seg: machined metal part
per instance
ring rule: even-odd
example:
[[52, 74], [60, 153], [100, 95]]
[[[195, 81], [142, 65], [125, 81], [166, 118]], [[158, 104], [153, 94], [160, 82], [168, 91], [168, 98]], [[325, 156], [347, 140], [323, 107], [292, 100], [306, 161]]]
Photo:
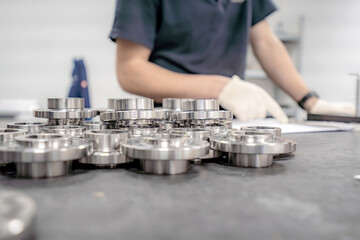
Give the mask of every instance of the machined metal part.
[[200, 126], [200, 128], [203, 128], [210, 131], [212, 133], [210, 134], [215, 134], [226, 133], [228, 129], [228, 127], [227, 126], [220, 124], [222, 123], [218, 124], [214, 123], [216, 124], [204, 125], [205, 126]]
[[67, 136], [72, 137], [80, 138], [84, 136], [83, 135], [86, 129], [86, 127], [82, 126], [73, 126], [65, 125], [63, 126], [48, 126], [41, 128], [41, 132], [44, 133], [53, 133]]
[[176, 111], [182, 111], [183, 109], [183, 103], [186, 101], [191, 101], [195, 99], [185, 98], [163, 98], [162, 103], [163, 110], [164, 109], [168, 109]]
[[46, 123], [38, 122], [14, 122], [16, 123], [11, 123], [7, 124], [7, 128], [16, 129], [20, 129], [24, 130], [29, 134], [35, 134], [40, 132], [41, 128], [47, 126], [47, 124]]
[[3, 155], [13, 159], [16, 165], [16, 172], [19, 177], [40, 178], [61, 176], [69, 173], [72, 161], [80, 159], [86, 156], [91, 150], [92, 145], [88, 140], [79, 138], [72, 138], [57, 134], [43, 133], [41, 134], [35, 134], [19, 136], [15, 138], [15, 143], [5, 148], [0, 148], [0, 155]]
[[160, 131], [164, 132], [168, 132], [171, 129], [179, 127], [179, 124], [175, 122], [171, 121], [164, 120], [166, 121], [160, 121], [156, 122], [156, 126], [158, 126], [160, 130]]
[[93, 143], [93, 152], [88, 156], [86, 158], [80, 159], [80, 163], [91, 164], [100, 167], [108, 167], [112, 168], [120, 164], [127, 163], [133, 160], [128, 158], [122, 153], [120, 146], [120, 142], [130, 137], [130, 131], [126, 129], [121, 130], [117, 129], [112, 130], [108, 129], [106, 130], [89, 130], [84, 133], [84, 137], [92, 141]]
[[101, 126], [101, 122], [97, 121], [85, 121], [84, 120], [83, 125], [86, 129], [87, 130], [97, 130], [102, 129]]
[[[204, 128], [174, 128], [169, 131], [170, 134], [174, 135], [183, 136], [187, 136], [194, 139], [208, 141], [211, 135], [211, 130], [208, 130]], [[209, 149], [209, 153], [199, 159], [195, 159], [193, 162], [197, 164], [201, 164], [201, 159], [212, 159], [217, 158], [222, 156], [222, 153], [218, 151], [211, 149]]]
[[153, 99], [145, 98], [130, 98], [128, 99], [108, 99], [108, 108], [111, 109], [118, 111], [138, 110], [153, 110], [154, 108], [154, 101]]
[[48, 105], [48, 109], [84, 109], [85, 101], [84, 103], [84, 98], [48, 98], [47, 105]]
[[22, 129], [18, 129], [4, 128], [0, 128], [0, 143], [5, 142], [14, 141], [17, 136], [26, 135], [27, 133], [27, 131]]
[[233, 118], [233, 116], [232, 112], [223, 110], [219, 110], [221, 111], [193, 111], [181, 112], [177, 112], [172, 114], [171, 117], [173, 120], [228, 120]]
[[48, 118], [48, 126], [65, 125], [82, 125], [83, 120], [86, 118], [90, 118], [94, 117], [98, 115], [98, 110], [92, 109], [84, 109], [84, 98], [48, 98], [48, 109], [40, 109], [34, 110], [34, 116], [40, 118]]
[[101, 120], [104, 121], [110, 121], [129, 120], [154, 120], [156, 119], [156, 115], [154, 111], [152, 110], [130, 110], [126, 111], [121, 111], [105, 112], [101, 114], [100, 115]]
[[232, 127], [232, 120], [220, 120], [219, 123], [220, 125], [224, 125], [225, 126], [229, 129], [233, 128]]
[[152, 135], [157, 134], [160, 132], [160, 129], [155, 127], [149, 126], [134, 126], [129, 128], [131, 132], [131, 136], [136, 137]]
[[121, 143], [123, 153], [130, 158], [140, 160], [140, 169], [147, 173], [158, 174], [179, 174], [184, 173], [189, 170], [189, 161], [207, 155], [209, 150], [209, 144], [207, 141], [199, 140], [181, 136], [176, 136], [169, 134], [158, 134], [154, 136], [147, 136], [134, 138], [130, 138]]
[[262, 132], [269, 133], [276, 137], [281, 137], [281, 128], [276, 127], [262, 126], [243, 126], [245, 127], [241, 127], [240, 130], [248, 132], [251, 131]]
[[17, 129], [1, 128], [0, 131], [0, 167], [12, 162], [15, 160], [13, 152], [9, 151], [10, 152], [6, 151], [3, 150], [9, 149], [13, 149], [14, 145], [15, 139], [18, 136], [26, 135], [28, 131], [21, 129]]
[[227, 134], [215, 134], [210, 137], [211, 148], [223, 152], [227, 154], [228, 160], [230, 165], [242, 167], [267, 167], [273, 165], [273, 155], [286, 154], [296, 151], [296, 143], [287, 138], [281, 137], [277, 137], [270, 133], [254, 131], [228, 130]]
[[193, 100], [184, 101], [182, 104], [182, 111], [218, 111], [219, 109], [219, 103], [217, 99], [191, 99]]
[[20, 192], [9, 190], [2, 189], [0, 192], [0, 239], [9, 240], [32, 239], [34, 238], [35, 230], [35, 220], [37, 209], [36, 205], [33, 199], [26, 195]]

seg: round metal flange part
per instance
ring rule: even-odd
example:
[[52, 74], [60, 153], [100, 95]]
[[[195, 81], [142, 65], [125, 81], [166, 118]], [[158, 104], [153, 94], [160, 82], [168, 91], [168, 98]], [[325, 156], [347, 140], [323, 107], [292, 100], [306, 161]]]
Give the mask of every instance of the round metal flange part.
[[10, 148], [0, 150], [8, 154], [12, 154], [15, 158], [17, 175], [20, 177], [39, 178], [54, 177], [66, 175], [70, 171], [71, 165], [73, 160], [77, 160], [86, 157], [91, 150], [92, 145], [89, 140], [78, 138], [73, 138], [57, 134], [44, 133], [40, 134], [36, 134], [20, 136], [15, 138], [16, 145]]
[[177, 122], [179, 122], [180, 125], [184, 125], [185, 127], [196, 126], [202, 127], [208, 125], [220, 124], [221, 119], [222, 120], [230, 120], [234, 117], [232, 113], [233, 112], [220, 110], [221, 111], [198, 111], [178, 112], [174, 113], [171, 115], [171, 119]]
[[36, 211], [36, 205], [33, 199], [26, 195], [22, 193], [14, 191], [6, 190], [0, 190], [0, 239], [12, 240], [29, 239], [33, 239], [34, 235], [34, 230]]
[[128, 99], [108, 99], [108, 108], [111, 109], [118, 111], [138, 110], [153, 110], [154, 108], [154, 101], [153, 99], [145, 98], [130, 98]]
[[174, 128], [178, 128], [179, 126], [180, 125], [175, 122], [171, 121], [166, 121], [167, 120], [163, 121], [159, 121], [155, 124], [160, 128], [158, 129], [162, 132], [167, 132], [172, 129]]
[[46, 123], [38, 122], [17, 122], [13, 123], [7, 124], [7, 128], [18, 129], [20, 129], [24, 130], [29, 134], [33, 134], [40, 133], [41, 128], [42, 128], [48, 125]]
[[139, 126], [154, 125], [155, 123], [158, 119], [159, 114], [158, 114], [153, 110], [130, 110], [128, 111], [120, 111], [106, 112], [101, 114], [100, 117], [103, 123], [104, 122], [114, 122], [115, 120], [115, 124], [116, 128], [121, 128], [133, 126], [137, 125]]
[[12, 149], [14, 145], [15, 139], [18, 136], [26, 135], [27, 134], [26, 130], [18, 129], [6, 129], [2, 128], [4, 129], [0, 129], [0, 167], [6, 165], [6, 164], [14, 162], [15, 158], [15, 157], [11, 151], [9, 152], [5, 150], [9, 149]]
[[34, 110], [34, 116], [40, 118], [48, 118], [48, 126], [65, 125], [81, 125], [85, 118], [91, 118], [97, 116], [98, 111], [93, 109], [84, 109], [84, 98], [48, 98], [48, 109], [42, 109]]
[[[208, 141], [211, 135], [211, 131], [204, 128], [174, 128], [168, 132], [172, 135], [183, 136], [187, 136], [194, 139]], [[206, 155], [198, 159], [193, 160], [192, 162], [196, 164], [200, 164], [202, 162], [201, 159], [212, 159], [217, 158], [222, 156], [222, 153], [218, 151], [211, 149], [209, 149], [209, 153]]]
[[225, 134], [216, 134], [211, 136], [210, 139], [211, 148], [220, 151], [227, 153], [228, 160], [230, 165], [242, 167], [267, 167], [273, 165], [273, 156], [275, 155], [287, 153], [295, 151], [297, 144], [289, 139], [276, 137], [270, 133], [251, 131], [250, 132], [235, 130], [230, 130]]
[[161, 131], [159, 130], [161, 129], [150, 126], [134, 126], [129, 128], [131, 132], [131, 136], [134, 137], [147, 136], [157, 134]]
[[262, 132], [269, 133], [276, 137], [281, 137], [281, 128], [276, 127], [262, 126], [243, 126], [245, 127], [241, 127], [240, 130], [249, 132], [250, 131]]
[[219, 109], [219, 103], [217, 99], [191, 99], [193, 100], [184, 101], [182, 104], [182, 111], [218, 111]]
[[207, 155], [209, 150], [209, 144], [207, 141], [199, 140], [181, 136], [176, 136], [169, 134], [158, 134], [153, 136], [147, 136], [135, 138], [130, 138], [121, 143], [123, 153], [130, 158], [136, 159], [140, 159], [140, 169], [147, 173], [158, 174], [179, 174], [184, 173], [189, 170], [189, 160], [195, 159]]
[[191, 101], [195, 99], [185, 98], [163, 98], [162, 103], [162, 108], [165, 109], [176, 111], [182, 111], [183, 109], [183, 103], [187, 101]]
[[86, 129], [84, 126], [69, 126], [63, 125], [65, 126], [47, 126], [42, 128], [41, 131], [43, 133], [53, 133], [67, 136], [71, 137], [82, 138], [84, 133]]
[[84, 137], [92, 141], [93, 145], [93, 152], [88, 156], [86, 158], [80, 159], [80, 163], [91, 164], [100, 167], [107, 167], [111, 168], [115, 167], [119, 164], [127, 163], [133, 160], [127, 158], [121, 151], [120, 145], [121, 141], [127, 139], [130, 135], [130, 131], [125, 129], [126, 130], [120, 130], [116, 129], [112, 130], [108, 129], [106, 130], [89, 130], [84, 133]]

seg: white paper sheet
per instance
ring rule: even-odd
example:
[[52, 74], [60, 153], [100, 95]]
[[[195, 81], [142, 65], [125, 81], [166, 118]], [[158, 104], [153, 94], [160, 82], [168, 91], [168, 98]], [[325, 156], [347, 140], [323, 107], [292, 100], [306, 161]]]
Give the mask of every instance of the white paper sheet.
[[233, 120], [233, 128], [239, 128], [243, 126], [265, 126], [280, 127], [283, 134], [298, 133], [324, 132], [339, 131], [348, 131], [353, 130], [354, 126], [350, 124], [330, 122], [317, 122], [313, 121], [299, 122], [291, 122], [286, 124], [282, 124], [271, 118], [267, 118], [269, 119], [260, 120], [245, 122], [241, 122], [237, 120]]

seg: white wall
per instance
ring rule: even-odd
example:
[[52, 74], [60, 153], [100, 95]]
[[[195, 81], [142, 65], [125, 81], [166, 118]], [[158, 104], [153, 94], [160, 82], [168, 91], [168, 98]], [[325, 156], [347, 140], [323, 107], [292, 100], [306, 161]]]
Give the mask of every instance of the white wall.
[[66, 96], [71, 82], [72, 62], [72, 57], [84, 57], [86, 62], [92, 106], [106, 107], [108, 97], [124, 97], [124, 92], [120, 90], [116, 80], [114, 64], [115, 58], [115, 45], [107, 38], [112, 24], [116, 0], [0, 0], [0, 98], [35, 98], [44, 104], [47, 97], [61, 97]]
[[302, 59], [302, 75], [309, 86], [317, 91], [325, 99], [333, 101], [355, 101], [355, 78], [348, 76], [348, 72], [360, 72], [360, 1], [358, 0], [296, 0], [274, 0], [280, 10], [269, 19], [273, 26], [280, 20], [285, 22], [284, 29], [290, 31], [296, 27], [296, 18], [300, 15], [304, 15], [305, 19]]
[[[71, 79], [72, 61], [73, 56], [83, 56], [86, 60], [92, 105], [98, 107], [106, 107], [106, 99], [112, 97], [126, 97], [125, 93], [121, 91], [117, 83], [114, 70], [115, 46], [107, 37], [112, 24], [115, 5], [115, 0], [0, 0], [0, 99], [9, 98], [34, 98], [44, 103], [47, 97], [66, 96]], [[280, 18], [285, 19], [285, 29], [288, 21], [301, 14], [305, 15], [305, 26], [302, 68], [303, 76], [310, 87], [316, 90], [325, 98], [330, 100], [347, 101], [354, 101], [354, 81], [346, 75], [352, 71], [360, 71], [360, 1], [356, 0], [275, 0], [281, 10], [270, 20], [273, 24]]]

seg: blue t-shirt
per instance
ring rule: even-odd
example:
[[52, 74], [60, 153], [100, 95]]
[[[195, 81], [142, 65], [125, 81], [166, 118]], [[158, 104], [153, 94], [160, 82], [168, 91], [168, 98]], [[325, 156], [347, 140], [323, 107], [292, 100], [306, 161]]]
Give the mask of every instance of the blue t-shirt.
[[243, 79], [246, 63], [246, 51], [249, 40], [249, 34], [250, 28], [276, 10], [271, 0], [150, 0], [118, 0], [113, 27], [109, 37], [114, 41], [118, 38], [129, 40], [145, 46], [151, 50], [150, 61], [167, 69], [181, 73], [212, 74], [227, 76], [238, 75]]

